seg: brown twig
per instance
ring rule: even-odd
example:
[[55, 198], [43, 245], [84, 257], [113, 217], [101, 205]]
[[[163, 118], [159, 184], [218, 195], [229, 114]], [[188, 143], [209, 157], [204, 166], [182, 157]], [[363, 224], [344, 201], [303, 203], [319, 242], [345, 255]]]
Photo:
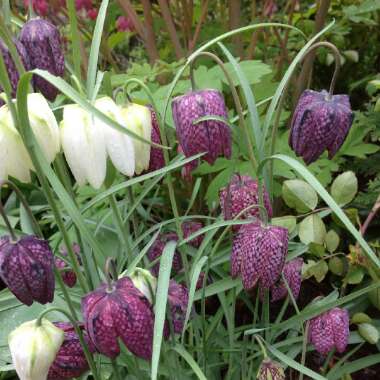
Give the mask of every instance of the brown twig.
[[171, 40], [173, 44], [175, 52], [177, 59], [181, 59], [184, 55], [182, 47], [180, 43], [173, 19], [170, 10], [167, 0], [158, 0], [159, 6], [160, 4], [161, 13], [163, 18]]
[[[298, 78], [296, 91], [293, 98], [294, 100], [294, 106], [297, 104], [299, 97], [303, 91], [306, 87], [309, 80], [310, 74], [311, 73], [315, 57], [315, 52], [314, 52], [308, 56], [304, 63], [300, 74]], [[325, 23], [328, 12], [330, 6], [331, 0], [320, 0], [315, 22], [314, 35], [321, 31]]]
[[117, 0], [120, 6], [123, 11], [124, 15], [130, 19], [136, 31], [140, 36], [143, 40], [145, 35], [144, 31], [144, 27], [137, 14], [130, 0]]
[[190, 54], [193, 50], [196, 44], [199, 37], [200, 32], [202, 25], [206, 18], [207, 17], [209, 0], [204, 0], [202, 6], [201, 15], [198, 23], [195, 30], [194, 35], [189, 45], [189, 52]]
[[[229, 3], [229, 29], [231, 30], [239, 28], [241, 25], [241, 0], [229, 0], [228, 5]], [[243, 57], [243, 43], [240, 33], [239, 35], [235, 35], [232, 39], [232, 41], [235, 47], [235, 52], [239, 57]]]
[[[246, 58], [249, 60], [253, 59], [255, 50], [259, 39], [259, 31], [255, 30], [252, 34], [251, 40], [248, 49]], [[255, 22], [257, 17], [257, 4], [256, 0], [253, 0], [252, 5], [251, 12], [252, 22]], [[263, 15], [262, 12], [259, 18], [259, 22], [263, 22]]]
[[159, 55], [156, 44], [156, 36], [154, 31], [153, 22], [151, 2], [150, 0], [141, 0], [143, 8], [145, 23], [145, 28], [143, 37], [149, 58], [150, 64], [151, 62], [152, 66], [159, 57]]
[[379, 195], [371, 210], [362, 226], [361, 225], [360, 231], [362, 235], [363, 237], [367, 229], [379, 210], [380, 210], [380, 195]]

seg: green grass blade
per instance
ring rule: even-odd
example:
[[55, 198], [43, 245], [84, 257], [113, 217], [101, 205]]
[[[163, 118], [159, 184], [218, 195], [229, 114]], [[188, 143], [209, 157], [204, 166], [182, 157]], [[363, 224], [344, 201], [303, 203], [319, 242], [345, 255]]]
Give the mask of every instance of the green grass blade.
[[103, 0], [101, 4], [97, 18], [95, 27], [92, 39], [89, 61], [87, 77], [87, 93], [88, 99], [93, 100], [96, 78], [100, 47], [103, 31], [104, 24], [106, 16], [109, 0]]
[[318, 374], [315, 372], [297, 362], [281, 352], [272, 346], [268, 344], [266, 344], [267, 347], [270, 352], [275, 356], [283, 363], [292, 368], [293, 368], [299, 372], [304, 374], [314, 380], [327, 380], [327, 378]]
[[197, 376], [199, 380], [207, 380], [206, 376], [204, 374], [198, 365], [188, 351], [186, 351], [184, 347], [180, 345], [176, 344], [173, 348], [173, 350], [183, 357], [183, 358], [189, 365], [193, 371], [196, 376]]
[[157, 288], [155, 305], [154, 309], [155, 313], [152, 360], [151, 369], [151, 380], [157, 380], [158, 371], [164, 327], [166, 315], [166, 310], [170, 277], [173, 259], [176, 247], [176, 242], [171, 241], [166, 244], [161, 257]]

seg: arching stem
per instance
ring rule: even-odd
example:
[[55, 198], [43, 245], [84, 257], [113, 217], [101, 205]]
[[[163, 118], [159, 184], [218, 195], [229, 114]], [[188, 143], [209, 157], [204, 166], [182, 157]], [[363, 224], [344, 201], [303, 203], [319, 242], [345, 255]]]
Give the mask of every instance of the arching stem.
[[41, 326], [43, 317], [47, 314], [53, 311], [57, 311], [65, 315], [69, 320], [73, 326], [75, 331], [78, 336], [86, 358], [93, 376], [95, 380], [99, 380], [100, 378], [97, 372], [97, 369], [91, 353], [89, 350], [88, 346], [85, 341], [82, 331], [79, 327], [77, 321], [65, 310], [58, 307], [53, 307], [45, 310], [41, 313], [37, 319], [36, 324], [37, 326]]
[[0, 213], [3, 219], [11, 237], [11, 240], [14, 242], [18, 241], [16, 236], [9, 220], [4, 209], [3, 204], [1, 198], [0, 199]]
[[4, 180], [0, 181], [0, 195], [1, 193], [1, 188], [5, 185], [9, 186], [12, 190], [16, 193], [17, 197], [23, 206], [27, 213], [29, 218], [33, 224], [34, 225], [34, 229], [37, 235], [41, 238], [43, 238], [43, 235], [40, 227], [31, 209], [24, 196], [20, 190], [12, 181], [8, 180]]
[[113, 257], [108, 257], [106, 261], [105, 268], [105, 273], [107, 284], [107, 291], [111, 293], [114, 289], [114, 282], [118, 280], [117, 268], [115, 260]]

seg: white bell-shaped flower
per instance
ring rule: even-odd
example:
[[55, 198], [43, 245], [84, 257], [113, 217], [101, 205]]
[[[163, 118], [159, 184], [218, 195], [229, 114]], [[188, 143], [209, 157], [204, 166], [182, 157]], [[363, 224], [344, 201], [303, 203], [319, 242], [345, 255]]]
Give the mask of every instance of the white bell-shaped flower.
[[3, 105], [0, 109], [0, 180], [4, 180], [8, 179], [8, 176], [12, 176], [22, 182], [30, 182], [31, 178], [30, 171], [33, 167], [30, 157], [23, 143], [22, 139], [14, 125], [10, 111], [7, 105]]
[[76, 104], [64, 106], [63, 116], [63, 120], [61, 124], [61, 135], [63, 150], [69, 166], [78, 184], [83, 185], [88, 182], [91, 186], [97, 189], [101, 187], [106, 177], [106, 165], [107, 155], [104, 131], [102, 127], [95, 117]]
[[139, 289], [142, 294], [144, 294], [147, 299], [153, 304], [153, 299], [155, 295], [157, 287], [157, 279], [148, 270], [141, 268], [136, 267], [131, 275], [129, 276], [133, 283], [136, 288]]
[[[122, 173], [129, 176], [133, 176], [135, 169], [135, 157], [133, 140], [130, 136], [119, 131], [98, 119], [96, 122], [103, 130], [107, 152], [115, 168]], [[95, 107], [100, 111], [105, 114], [113, 120], [126, 128], [126, 124], [122, 116], [120, 109], [112, 99], [108, 97], [99, 98], [95, 103]]]
[[[148, 141], [151, 141], [152, 123], [151, 112], [148, 107], [133, 103], [132, 103], [122, 108], [122, 115], [128, 129]], [[143, 142], [133, 138], [135, 153], [135, 164], [136, 166], [135, 171], [137, 175], [149, 168], [150, 153], [151, 147], [149, 144]]]
[[37, 320], [30, 321], [22, 324], [10, 333], [8, 337], [8, 342], [12, 358], [12, 362], [20, 380], [46, 380], [49, 369], [55, 358], [57, 353], [63, 342], [64, 338], [64, 332], [45, 319], [42, 319], [40, 327], [36, 324]]
[[53, 162], [57, 154], [60, 150], [60, 137], [59, 128], [55, 117], [46, 99], [39, 93], [33, 93], [28, 95], [27, 101], [28, 107], [28, 113], [31, 127], [38, 142], [45, 156], [49, 163]]

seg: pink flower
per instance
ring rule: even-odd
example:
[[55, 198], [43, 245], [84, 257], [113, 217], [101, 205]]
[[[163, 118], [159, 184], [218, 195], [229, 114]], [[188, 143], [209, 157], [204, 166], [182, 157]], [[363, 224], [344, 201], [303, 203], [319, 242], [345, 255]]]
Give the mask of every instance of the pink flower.
[[128, 17], [123, 16], [119, 16], [117, 20], [116, 21], [116, 27], [119, 32], [130, 31], [134, 31], [134, 26], [132, 20]]
[[95, 20], [96, 20], [96, 19], [98, 15], [98, 10], [99, 9], [93, 8], [87, 11], [87, 15], [90, 19]]

